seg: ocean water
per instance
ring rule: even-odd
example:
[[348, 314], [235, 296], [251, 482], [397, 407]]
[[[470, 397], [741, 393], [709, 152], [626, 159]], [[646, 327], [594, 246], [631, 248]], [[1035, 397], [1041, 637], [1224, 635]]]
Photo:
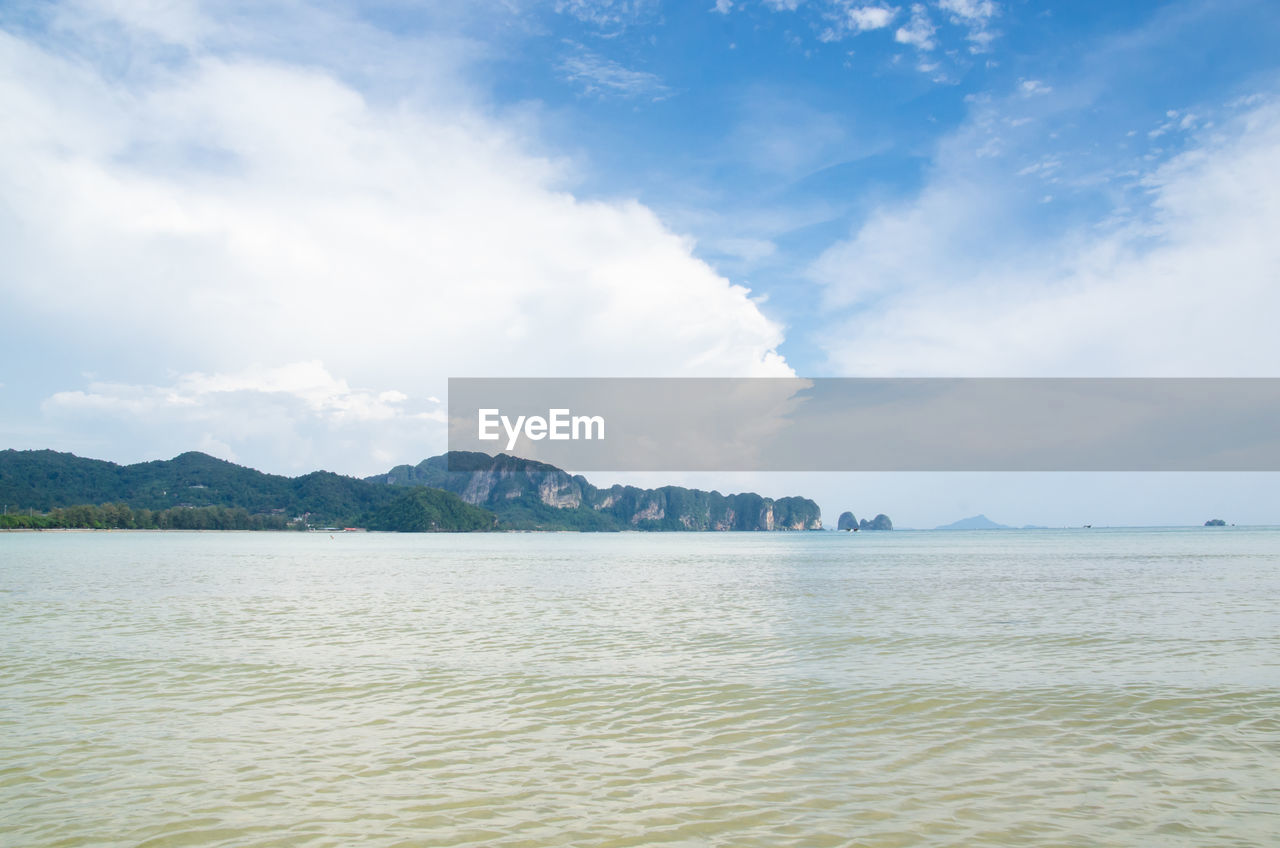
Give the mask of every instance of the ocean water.
[[0, 846], [591, 846], [1280, 845], [1280, 529], [1221, 529], [761, 534], [427, 535], [112, 532], [0, 534]]

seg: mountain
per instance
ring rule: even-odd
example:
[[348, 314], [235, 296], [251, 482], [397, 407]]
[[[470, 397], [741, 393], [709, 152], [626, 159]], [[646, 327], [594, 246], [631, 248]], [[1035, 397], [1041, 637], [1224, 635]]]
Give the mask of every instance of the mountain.
[[857, 520], [853, 513], [849, 511], [845, 511], [839, 516], [837, 524], [837, 530], [842, 531], [851, 531], [859, 529], [859, 525]]
[[[439, 489], [413, 489], [408, 493], [328, 471], [313, 471], [300, 477], [281, 477], [196, 452], [183, 453], [173, 459], [122, 465], [54, 451], [0, 451], [0, 498], [7, 512], [30, 512], [20, 524], [16, 516], [6, 516], [5, 526], [89, 526], [95, 528], [228, 529], [279, 529], [326, 524], [357, 525], [390, 530], [459, 530], [494, 529], [494, 515]], [[32, 513], [50, 514], [39, 520]]]
[[1016, 529], [1010, 526], [996, 523], [982, 514], [970, 517], [945, 525], [934, 528], [940, 530], [975, 530], [998, 529]]
[[672, 486], [657, 489], [617, 486], [602, 490], [551, 465], [504, 455], [453, 454], [455, 471], [448, 470], [450, 455], [438, 456], [364, 480], [321, 471], [294, 478], [268, 474], [194, 451], [169, 460], [123, 465], [48, 450], [32, 451], [0, 450], [0, 501], [9, 513], [62, 511], [44, 523], [29, 521], [20, 526], [171, 527], [198, 529], [250, 529], [310, 525], [350, 525], [389, 530], [467, 530], [480, 529], [549, 530], [750, 530], [821, 529], [820, 510], [814, 501], [796, 496], [772, 500], [753, 493], [727, 495]]
[[617, 485], [601, 490], [579, 475], [571, 475], [555, 466], [502, 454], [495, 456], [473, 452], [456, 452], [426, 459], [416, 466], [402, 465], [367, 480], [392, 486], [430, 486], [455, 493], [466, 502], [496, 512], [501, 527], [512, 529], [649, 530], [805, 530], [821, 528], [820, 510], [814, 501], [799, 497], [786, 497], [774, 500], [751, 492], [731, 495], [673, 486], [650, 489]]

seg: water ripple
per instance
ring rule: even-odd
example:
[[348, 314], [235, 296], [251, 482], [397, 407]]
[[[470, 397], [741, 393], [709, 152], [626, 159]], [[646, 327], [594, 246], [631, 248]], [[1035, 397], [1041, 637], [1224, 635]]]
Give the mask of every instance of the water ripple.
[[648, 845], [801, 846], [1035, 845], [1271, 845], [1280, 829], [1280, 624], [1274, 611], [1280, 580], [1280, 532], [1225, 534], [902, 534], [867, 540], [842, 536], [341, 537], [246, 534], [55, 534], [0, 537], [0, 844], [7, 846], [619, 846]]

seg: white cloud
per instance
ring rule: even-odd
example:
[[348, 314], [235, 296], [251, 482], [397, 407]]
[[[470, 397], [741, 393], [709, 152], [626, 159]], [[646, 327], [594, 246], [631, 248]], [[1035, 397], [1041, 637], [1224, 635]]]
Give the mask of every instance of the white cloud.
[[889, 27], [899, 10], [895, 7], [881, 6], [851, 6], [837, 3], [825, 12], [824, 16], [830, 25], [820, 34], [820, 40], [827, 42], [836, 41], [848, 36]]
[[777, 251], [777, 246], [772, 240], [759, 238], [743, 237], [725, 237], [712, 240], [706, 246], [715, 252], [725, 254], [743, 261], [753, 262], [773, 256]]
[[[354, 385], [391, 386], [412, 398], [441, 393], [450, 375], [790, 375], [777, 351], [783, 329], [762, 314], [752, 295], [692, 256], [692, 244], [635, 200], [579, 200], [566, 189], [573, 175], [564, 164], [537, 155], [537, 137], [521, 121], [493, 115], [455, 84], [425, 46], [413, 96], [371, 97], [313, 64], [213, 53], [196, 43], [187, 59], [123, 79], [115, 72], [120, 56], [66, 55], [0, 32], [0, 107], [7, 117], [0, 138], [0, 288], [11, 316], [44, 329], [49, 343], [109, 380], [118, 366], [111, 351], [187, 373], [242, 375], [256, 362], [275, 380], [283, 363], [320, 361]], [[380, 414], [390, 399], [356, 394], [325, 410], [355, 419]], [[123, 391], [63, 399], [70, 404], [156, 404], [153, 391]], [[312, 416], [312, 409], [295, 396], [286, 410]], [[212, 431], [242, 456], [250, 456], [234, 439]]]
[[97, 426], [111, 425], [127, 432], [147, 434], [149, 442], [166, 446], [168, 456], [195, 446], [217, 456], [239, 462], [243, 449], [254, 462], [272, 456], [271, 466], [306, 471], [315, 458], [297, 450], [300, 445], [310, 446], [332, 440], [361, 446], [354, 454], [345, 451], [342, 459], [326, 458], [328, 464], [338, 461], [354, 473], [369, 471], [371, 461], [398, 452], [403, 461], [417, 457], [441, 442], [447, 415], [435, 397], [416, 401], [397, 389], [378, 391], [354, 388], [314, 360], [267, 368], [254, 366], [234, 373], [191, 373], [179, 376], [165, 386], [94, 381], [86, 389], [55, 392], [43, 402], [43, 412], [55, 422], [92, 422]]
[[[890, 28], [903, 9], [882, 2], [870, 4], [860, 3], [855, 0], [818, 0], [805, 4], [795, 0], [764, 0], [764, 4], [776, 12], [794, 12], [802, 8], [823, 22], [817, 38], [826, 44], [867, 32]], [[999, 6], [991, 0], [942, 0], [934, 5], [953, 26], [964, 28], [970, 54], [987, 52], [998, 34], [989, 28], [990, 21], [999, 14]], [[941, 32], [930, 14], [929, 3], [917, 2], [911, 5], [908, 20], [892, 32], [895, 41], [923, 51], [932, 51], [944, 46], [953, 33]], [[917, 69], [930, 74], [939, 82], [954, 82], [951, 73], [936, 73], [941, 67], [938, 62], [917, 63]], [[946, 51], [950, 63], [963, 64], [958, 51], [950, 47]], [[788, 37], [796, 47], [802, 44], [801, 36], [792, 34]]]
[[85, 18], [112, 19], [120, 22], [127, 31], [158, 37], [169, 43], [187, 46], [195, 44], [216, 25], [210, 17], [204, 14], [199, 4], [188, 0], [72, 0], [61, 5], [59, 11], [64, 26], [75, 26], [75, 19]]
[[576, 44], [574, 52], [562, 58], [557, 68], [567, 81], [580, 85], [584, 93], [599, 95], [614, 95], [626, 98], [644, 98], [657, 101], [669, 96], [670, 90], [657, 75], [647, 72], [633, 70], [586, 49]]
[[849, 8], [848, 17], [853, 28], [857, 31], [866, 31], [884, 28], [891, 23], [897, 12], [896, 8], [873, 6]]
[[[985, 53], [990, 51], [992, 42], [996, 39], [997, 33], [991, 31], [984, 28], [971, 30], [967, 37], [971, 43], [970, 52], [976, 54]], [[987, 67], [994, 67], [994, 63], [989, 62]]]
[[953, 24], [966, 26], [968, 30], [967, 39], [971, 42], [970, 53], [986, 53], [997, 35], [989, 27], [990, 21], [999, 14], [999, 6], [992, 0], [938, 0], [938, 5], [941, 10], [950, 14], [950, 19]]
[[1021, 80], [1018, 87], [1023, 96], [1032, 96], [1048, 94], [1052, 92], [1052, 87], [1039, 80]]
[[1062, 162], [1060, 158], [1053, 156], [1046, 156], [1022, 168], [1015, 172], [1016, 176], [1031, 176], [1050, 177], [1061, 168]]
[[928, 16], [926, 7], [922, 4], [914, 4], [911, 8], [911, 17], [907, 24], [897, 29], [895, 33], [895, 40], [899, 43], [910, 45], [918, 49], [927, 51], [936, 48], [935, 38], [936, 28]]
[[566, 14], [600, 28], [610, 30], [620, 30], [655, 13], [659, 3], [655, 0], [556, 0], [554, 8], [557, 13]]
[[732, 0], [715, 0], [715, 3], [711, 10], [721, 14], [728, 14], [732, 9], [734, 4]]
[[984, 22], [997, 15], [998, 5], [990, 0], [938, 0], [938, 5], [940, 9], [951, 14], [956, 18], [968, 22]]
[[[1113, 215], [1115, 222], [1053, 238], [1024, 231], [1025, 206], [1004, 167], [943, 156], [934, 180], [913, 202], [877, 212], [849, 240], [831, 248], [813, 268], [832, 307], [855, 306], [857, 311], [829, 328], [826, 345], [837, 372], [854, 375], [1271, 376], [1280, 351], [1271, 316], [1280, 312], [1280, 245], [1270, 234], [1280, 230], [1280, 105], [1256, 107], [1147, 175], [1142, 183], [1150, 199], [1150, 213], [1142, 217]], [[1039, 171], [1057, 168], [1055, 160], [1045, 159]], [[1027, 204], [1046, 199], [1029, 190]]]
[[1168, 119], [1156, 128], [1148, 132], [1147, 136], [1153, 140], [1172, 132], [1188, 131], [1195, 128], [1201, 121], [1200, 117], [1191, 113], [1182, 113], [1177, 110], [1167, 110], [1164, 116]]
[[[625, 343], [631, 315], [650, 339], [667, 335], [711, 348], [725, 337], [703, 322], [727, 320], [771, 347], [779, 333], [753, 309], [745, 291], [732, 286], [689, 256], [689, 246], [638, 203], [581, 202], [559, 189], [556, 164], [522, 153], [520, 139], [480, 116], [377, 108], [334, 79], [312, 71], [254, 62], [207, 59], [152, 91], [125, 92], [82, 70], [7, 38], [1, 43], [10, 78], [30, 81], [4, 90], [6, 111], [21, 130], [6, 137], [0, 168], [5, 184], [10, 282], [27, 309], [40, 310], [43, 298], [18, 281], [64, 286], [58, 322], [82, 320], [103, 335], [119, 324], [132, 325], [121, 337], [150, 336], [221, 359], [270, 360], [317, 344], [357, 360], [386, 360], [368, 341], [425, 365], [415, 350], [440, 354], [470, 348], [482, 327], [491, 353], [473, 351], [492, 368], [507, 360], [522, 332], [554, 332], [560, 341], [513, 357], [522, 363], [576, 359], [587, 348], [612, 367], [681, 369], [680, 355], [644, 356], [645, 346]], [[764, 348], [749, 368], [775, 368], [779, 361]], [[231, 346], [232, 332], [250, 337]]]
[[410, 396], [396, 390], [374, 391], [352, 389], [345, 380], [333, 376], [320, 361], [309, 361], [268, 368], [254, 366], [236, 373], [207, 374], [196, 372], [183, 375], [168, 386], [138, 385], [93, 381], [87, 391], [79, 390], [55, 392], [45, 403], [46, 409], [53, 411], [87, 411], [136, 417], [158, 414], [166, 409], [204, 410], [217, 406], [219, 399], [232, 395], [274, 396], [297, 402], [316, 418], [338, 423], [381, 421], [405, 416], [442, 423], [446, 420], [438, 400], [427, 398], [427, 411], [407, 412], [404, 404]]
[[186, 375], [167, 393], [168, 397], [181, 399], [183, 404], [195, 404], [212, 395], [237, 392], [290, 395], [299, 399], [316, 415], [337, 420], [383, 420], [403, 414], [401, 405], [409, 396], [396, 390], [388, 390], [376, 393], [368, 391], [353, 391], [346, 381], [335, 377], [318, 360], [288, 364], [273, 368], [253, 367], [238, 373], [206, 375], [198, 373]]

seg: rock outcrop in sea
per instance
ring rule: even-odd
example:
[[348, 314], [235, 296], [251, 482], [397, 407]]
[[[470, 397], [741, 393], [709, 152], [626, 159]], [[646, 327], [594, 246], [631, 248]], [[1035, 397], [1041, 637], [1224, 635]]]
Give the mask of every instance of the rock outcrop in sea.
[[884, 514], [877, 514], [874, 519], [868, 520], [864, 518], [859, 523], [860, 530], [883, 531], [888, 531], [893, 529], [892, 522], [888, 516]]

